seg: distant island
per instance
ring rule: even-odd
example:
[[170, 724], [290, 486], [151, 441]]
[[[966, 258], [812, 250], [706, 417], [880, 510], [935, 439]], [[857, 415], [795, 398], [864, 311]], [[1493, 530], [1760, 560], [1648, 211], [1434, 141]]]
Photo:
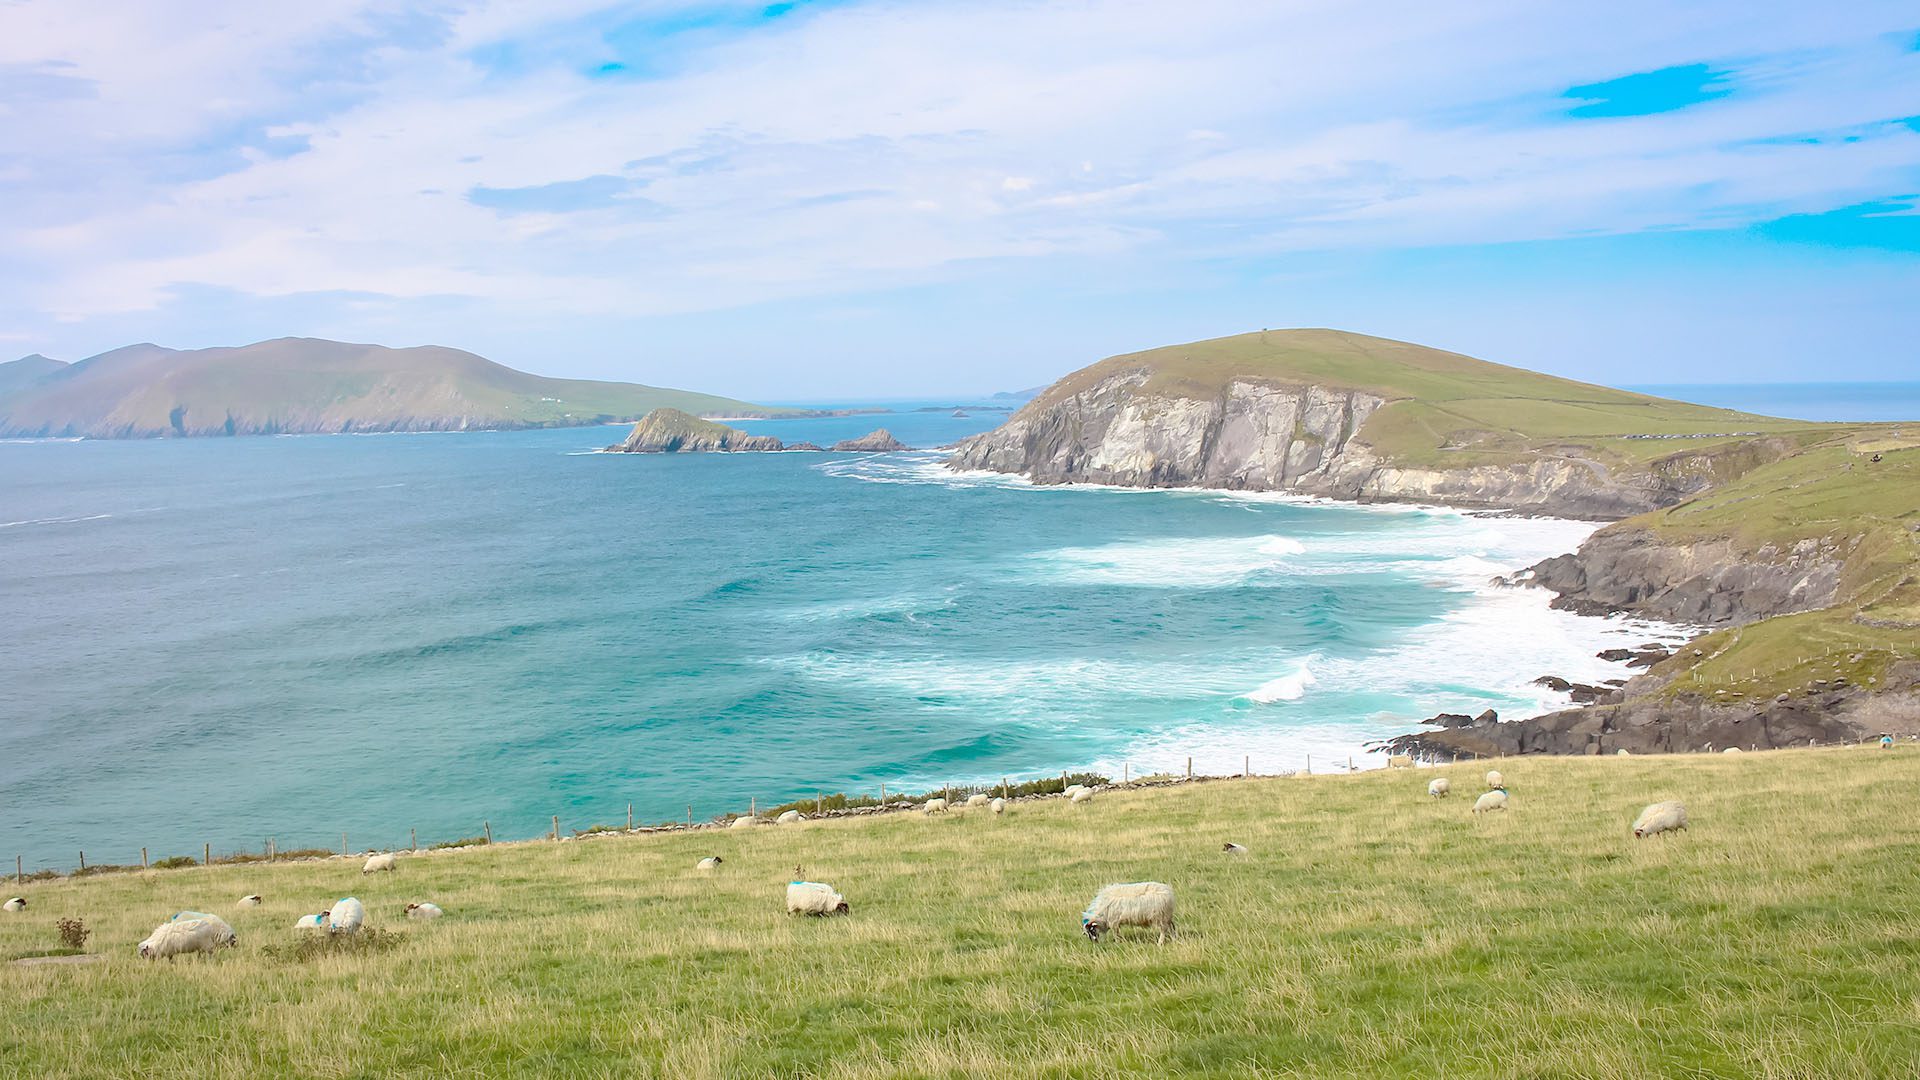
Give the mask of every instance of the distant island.
[[1350, 500], [1414, 502], [1615, 522], [1569, 553], [1524, 570], [1506, 584], [1549, 589], [1558, 607], [1596, 615], [1625, 613], [1715, 629], [1686, 649], [1645, 651], [1646, 674], [1589, 695], [1591, 706], [1508, 723], [1493, 715], [1435, 717], [1436, 729], [1397, 741], [1394, 749], [1447, 754], [1577, 753], [1798, 745], [1870, 736], [1882, 730], [1920, 731], [1920, 424], [1832, 424], [1778, 419], [1575, 382], [1419, 345], [1325, 328], [1264, 331], [1116, 356], [1074, 372], [1044, 390], [1002, 426], [961, 442], [949, 467], [1023, 474], [1036, 482], [1285, 491]]
[[[661, 408], [653, 411], [636, 423], [624, 441], [605, 448], [610, 452], [635, 453], [659, 453], [821, 451], [822, 447], [809, 443], [786, 445], [776, 437], [751, 434], [714, 421], [703, 419], [674, 408]], [[860, 438], [838, 442], [829, 449], [835, 452], [891, 452], [911, 449], [883, 427]]]
[[180, 351], [149, 344], [132, 345], [69, 364], [35, 354], [0, 366], [0, 437], [146, 438], [309, 433], [484, 430], [580, 426], [629, 421], [666, 406], [698, 415], [759, 418], [840, 415], [836, 412], [764, 406], [725, 397], [629, 383], [549, 378], [518, 371], [463, 350], [436, 346], [396, 348], [309, 338], [282, 338], [239, 347]]

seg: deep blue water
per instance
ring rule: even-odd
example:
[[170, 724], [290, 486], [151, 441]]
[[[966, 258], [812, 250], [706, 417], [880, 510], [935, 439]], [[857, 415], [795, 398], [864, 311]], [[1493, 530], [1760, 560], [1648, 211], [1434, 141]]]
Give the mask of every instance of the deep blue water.
[[[1035, 488], [1007, 478], [947, 474], [932, 455], [611, 455], [590, 453], [624, 434], [608, 428], [502, 433], [0, 444], [0, 854], [58, 866], [198, 851], [309, 845], [385, 846], [474, 835], [487, 819], [499, 838], [623, 821], [629, 800], [642, 821], [700, 817], [821, 791], [899, 788], [1081, 767], [1227, 770], [1300, 768], [1309, 753], [1323, 766], [1438, 710], [1526, 709], [1550, 702], [1529, 680], [1548, 672], [1590, 678], [1615, 674], [1591, 654], [1647, 632], [1546, 611], [1537, 594], [1483, 588], [1486, 577], [1573, 547], [1589, 527], [1207, 493]], [[1003, 414], [905, 413], [745, 425], [823, 444], [884, 425], [915, 445], [938, 445], [999, 422]]]

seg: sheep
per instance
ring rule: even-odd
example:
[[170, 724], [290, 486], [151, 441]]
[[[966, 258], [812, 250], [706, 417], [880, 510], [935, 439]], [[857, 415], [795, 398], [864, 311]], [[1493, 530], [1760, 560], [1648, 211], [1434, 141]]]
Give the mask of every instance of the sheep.
[[146, 959], [170, 958], [176, 955], [195, 952], [211, 953], [222, 946], [231, 947], [237, 945], [237, 936], [229, 925], [217, 916], [196, 912], [180, 912], [167, 922], [161, 924], [137, 946], [138, 955]]
[[927, 800], [921, 808], [924, 813], [929, 815], [946, 812], [948, 808], [947, 799], [935, 797]]
[[1174, 914], [1174, 893], [1170, 886], [1156, 881], [1122, 884], [1110, 884], [1099, 891], [1083, 914], [1082, 926], [1089, 939], [1097, 943], [1102, 933], [1110, 933], [1124, 926], [1150, 927], [1157, 930], [1160, 944], [1175, 933]]
[[803, 914], [813, 916], [826, 916], [850, 913], [850, 908], [844, 897], [827, 884], [797, 880], [789, 883], [786, 896], [788, 914]]
[[1078, 790], [1073, 792], [1070, 797], [1070, 801], [1075, 804], [1090, 802], [1094, 796], [1094, 791], [1089, 788], [1082, 787]]
[[1388, 768], [1413, 768], [1413, 761], [1411, 755], [1390, 755], [1388, 762]]
[[323, 930], [327, 928], [327, 919], [329, 912], [323, 912], [305, 915], [299, 918], [294, 925], [296, 930]]
[[365, 907], [357, 898], [348, 897], [338, 901], [328, 910], [326, 921], [326, 929], [331, 933], [351, 934], [359, 930], [365, 919]]
[[1736, 755], [1744, 752], [1737, 746], [1728, 747], [1720, 752], [1724, 755]]
[[1234, 842], [1227, 842], [1223, 845], [1222, 852], [1230, 855], [1243, 856], [1249, 854], [1249, 849], [1242, 845]]
[[1000, 797], [995, 797], [989, 805], [992, 812], [997, 815], [1004, 814], [1007, 804], [1005, 799]]
[[1451, 788], [1450, 779], [1446, 777], [1438, 777], [1429, 782], [1427, 791], [1430, 797], [1438, 798], [1448, 796]]
[[260, 894], [250, 894], [239, 899], [236, 903], [236, 908], [242, 909], [256, 907], [260, 906], [264, 900]]
[[393, 853], [383, 853], [370, 856], [363, 866], [362, 874], [384, 871], [395, 871], [397, 863], [397, 856]]
[[698, 861], [696, 869], [704, 871], [709, 871], [717, 869], [724, 861], [722, 857], [717, 855], [712, 855], [704, 858]]
[[965, 806], [971, 808], [988, 805], [992, 797], [985, 793], [976, 793], [969, 796], [965, 801]]
[[1616, 750], [1616, 756], [1630, 756], [1630, 751], [1624, 747]]
[[1486, 782], [1488, 790], [1504, 790], [1506, 786], [1501, 772], [1497, 770], [1489, 770], [1486, 776]]
[[1076, 783], [1067, 787], [1063, 790], [1062, 794], [1070, 798], [1078, 793], [1087, 789], [1085, 785]]
[[1508, 793], [1502, 789], [1496, 789], [1480, 795], [1472, 808], [1473, 814], [1497, 810], [1506, 810], [1508, 805]]
[[752, 828], [759, 824], [757, 817], [749, 815], [734, 819], [728, 828], [737, 829]]
[[430, 902], [419, 902], [406, 904], [402, 912], [406, 917], [416, 919], [437, 919], [444, 913], [440, 907]]
[[781, 813], [776, 820], [776, 824], [783, 825], [801, 822], [803, 815], [796, 809], [790, 809]]
[[17, 912], [26, 910], [28, 903], [24, 897], [15, 896], [6, 900], [4, 904], [0, 905], [6, 912]]
[[1686, 808], [1682, 802], [1676, 800], [1659, 802], [1646, 806], [1634, 821], [1633, 832], [1636, 837], [1644, 837], [1671, 830], [1684, 830], [1688, 828]]

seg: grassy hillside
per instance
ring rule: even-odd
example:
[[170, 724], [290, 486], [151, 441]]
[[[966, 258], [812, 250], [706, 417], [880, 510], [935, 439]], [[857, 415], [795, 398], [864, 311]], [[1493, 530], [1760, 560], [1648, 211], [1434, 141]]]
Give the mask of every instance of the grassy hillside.
[[[1479, 768], [1446, 768], [1463, 794], [1436, 802], [1423, 793], [1433, 770], [1217, 783], [1103, 794], [1090, 804], [1020, 803], [1002, 820], [977, 810], [932, 820], [906, 815], [729, 831], [537, 843], [402, 859], [398, 872], [366, 879], [344, 861], [110, 875], [27, 886], [29, 914], [0, 916], [0, 958], [51, 947], [57, 917], [85, 918], [101, 964], [0, 968], [0, 1057], [11, 1074], [53, 1077], [463, 1076], [1100, 1077], [1113, 1075], [1560, 1077], [1888, 1077], [1920, 1073], [1920, 941], [1910, 899], [1920, 890], [1920, 843], [1892, 824], [1912, 818], [1920, 785], [1920, 751], [1865, 748], [1720, 756], [1507, 760], [1512, 810], [1476, 818], [1467, 811]], [[1096, 947], [1081, 936], [1077, 915], [1102, 883], [1165, 880], [1178, 890], [1180, 937], [1164, 947], [1130, 934]], [[293, 919], [352, 892], [368, 902], [372, 923], [403, 935], [391, 952], [300, 959], [287, 953]], [[210, 959], [146, 964], [131, 947], [160, 920], [186, 906], [232, 917], [242, 945]], [[848, 895], [851, 917], [808, 921], [783, 914], [782, 892], [796, 865]], [[1691, 832], [1636, 841], [1627, 827], [1643, 803], [1675, 796], [1689, 803]], [[407, 926], [398, 911], [415, 898], [445, 906], [439, 923]], [[261, 891], [265, 907], [236, 914], [233, 898]], [[708, 853], [727, 859], [711, 877], [692, 869]], [[1226, 839], [1252, 847], [1244, 860], [1218, 852]]]
[[37, 354], [33, 354], [14, 361], [0, 363], [0, 397], [20, 391], [57, 374], [68, 366], [62, 362]]
[[105, 437], [568, 426], [637, 418], [659, 406], [712, 415], [781, 415], [793, 412], [710, 395], [634, 384], [546, 378], [518, 371], [460, 350], [433, 346], [404, 349], [287, 337], [242, 347], [181, 352], [150, 345], [135, 345], [87, 359], [0, 398], [0, 434], [61, 434]]
[[[1217, 397], [1233, 381], [1259, 380], [1366, 391], [1389, 399], [1366, 423], [1360, 436], [1383, 455], [1402, 465], [1450, 467], [1501, 463], [1525, 457], [1550, 444], [1558, 451], [1583, 450], [1604, 464], [1639, 464], [1683, 450], [1709, 451], [1750, 441], [1753, 432], [1797, 441], [1820, 438], [1828, 426], [1761, 416], [1671, 400], [1564, 379], [1405, 342], [1328, 329], [1288, 329], [1245, 334], [1115, 356], [1071, 374], [1035, 399], [1043, 405], [1077, 393], [1114, 374], [1144, 370], [1149, 391], [1202, 398]], [[1736, 437], [1673, 439], [1704, 434]]]
[[1680, 505], [1620, 523], [1619, 528], [1649, 528], [1664, 537], [1680, 541], [1727, 537], [1743, 550], [1788, 549], [1805, 540], [1849, 545], [1839, 602], [1831, 607], [1718, 632], [1695, 643], [1701, 657], [1688, 650], [1658, 670], [1676, 676], [1669, 691], [1722, 693], [1730, 700], [1762, 700], [1838, 676], [1861, 686], [1875, 685], [1895, 661], [1920, 657], [1920, 439], [1900, 437], [1897, 425], [1881, 425], [1836, 436], [1797, 455], [1763, 466]]

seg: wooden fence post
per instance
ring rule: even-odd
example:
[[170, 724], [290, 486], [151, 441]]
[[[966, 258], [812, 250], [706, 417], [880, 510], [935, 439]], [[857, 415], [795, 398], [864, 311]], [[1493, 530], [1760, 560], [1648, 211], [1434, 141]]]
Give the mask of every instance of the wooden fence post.
[[1250, 777], [1250, 754], [1243, 756], [1243, 779]]
[[823, 792], [816, 792], [816, 816], [822, 816], [824, 812], [824, 796]]
[[483, 831], [487, 845], [491, 845], [491, 838], [490, 821], [483, 820]]
[[210, 847], [210, 843], [203, 844], [203, 866], [211, 866]]
[[1190, 755], [1187, 759], [1186, 772], [1186, 779], [1191, 780], [1193, 774], [1192, 771], [1192, 759]]
[[1353, 757], [1349, 754], [1348, 763], [1349, 772], [1355, 771], [1355, 765], [1354, 767]]
[[347, 833], [343, 831], [341, 847], [341, 853], [344, 858], [348, 853], [348, 840]]
[[85, 871], [86, 866], [84, 858], [84, 850], [79, 850], [79, 868], [81, 871]]
[[17, 884], [24, 884], [24, 876], [22, 864], [22, 856], [16, 854], [16, 874]]
[[1002, 782], [1002, 797], [1005, 798], [1010, 796], [1010, 788], [1007, 777], [1003, 775]]
[[633, 830], [633, 805], [630, 801], [627, 808], [627, 828], [629, 832]]
[[687, 828], [691, 829], [693, 825], [693, 818], [690, 803], [687, 807]]
[[884, 782], [881, 782], [879, 786], [880, 795], [879, 796], [879, 802], [882, 807], [886, 804], [886, 795]]
[[148, 850], [146, 847], [142, 847], [141, 852], [142, 866], [143, 870], [148, 869]]
[[750, 797], [750, 817], [757, 818], [757, 796]]
[[555, 841], [558, 841], [560, 834], [559, 824], [557, 815], [552, 815], [552, 836]]
[[950, 784], [943, 786], [943, 799], [949, 803], [951, 803], [951, 797]]
[[417, 851], [417, 829], [410, 827], [410, 851]]
[[269, 861], [273, 861], [277, 856], [277, 848], [276, 837], [269, 837], [267, 843], [267, 857]]
[[1123, 761], [1123, 786], [1130, 786], [1130, 763]]
[[1307, 774], [1311, 775], [1311, 756], [1309, 753], [1306, 757], [1306, 770]]

